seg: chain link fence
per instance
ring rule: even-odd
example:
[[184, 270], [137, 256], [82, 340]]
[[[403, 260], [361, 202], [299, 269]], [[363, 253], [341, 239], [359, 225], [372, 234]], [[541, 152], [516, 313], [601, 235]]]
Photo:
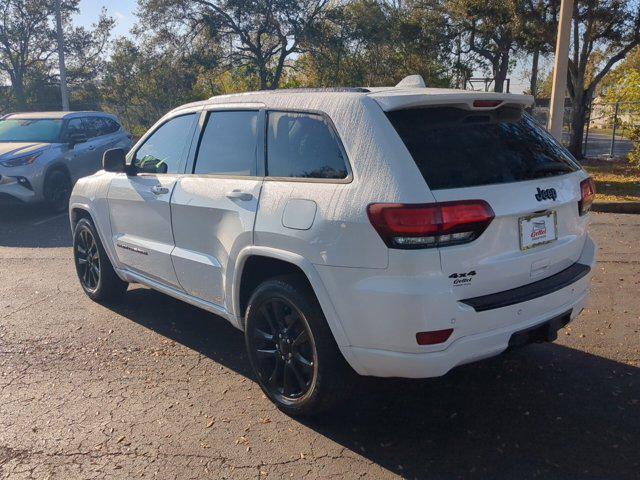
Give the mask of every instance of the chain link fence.
[[[588, 116], [583, 139], [583, 156], [593, 158], [625, 158], [630, 154], [637, 144], [640, 127], [640, 102], [623, 102], [611, 103], [595, 100], [591, 106]], [[548, 124], [549, 112], [549, 106], [535, 106], [532, 112], [535, 118], [546, 128]], [[566, 106], [564, 117], [564, 129], [563, 142], [568, 145], [571, 132], [572, 108]]]

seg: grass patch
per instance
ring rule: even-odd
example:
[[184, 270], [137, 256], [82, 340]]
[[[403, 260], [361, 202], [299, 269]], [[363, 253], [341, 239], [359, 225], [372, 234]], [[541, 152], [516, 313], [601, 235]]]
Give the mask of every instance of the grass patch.
[[624, 160], [585, 159], [580, 162], [583, 166], [595, 180], [597, 191], [596, 202], [631, 202], [640, 201], [640, 166], [628, 162]]

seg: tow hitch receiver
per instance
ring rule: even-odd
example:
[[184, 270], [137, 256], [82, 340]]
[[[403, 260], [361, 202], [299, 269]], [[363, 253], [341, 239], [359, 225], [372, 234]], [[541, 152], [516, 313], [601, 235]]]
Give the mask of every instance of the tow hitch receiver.
[[570, 321], [572, 311], [570, 310], [541, 324], [513, 333], [509, 341], [509, 346], [510, 348], [522, 346], [532, 343], [552, 342], [556, 340], [558, 330], [567, 325]]

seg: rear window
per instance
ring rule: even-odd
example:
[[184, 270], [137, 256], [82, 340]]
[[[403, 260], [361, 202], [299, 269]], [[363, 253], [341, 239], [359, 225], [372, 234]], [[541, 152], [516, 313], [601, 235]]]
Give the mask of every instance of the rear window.
[[411, 109], [387, 112], [387, 116], [405, 144], [430, 188], [434, 190], [524, 181], [572, 173], [580, 168], [571, 155], [528, 114], [522, 114], [520, 109], [504, 107], [491, 112], [477, 112], [448, 107]]

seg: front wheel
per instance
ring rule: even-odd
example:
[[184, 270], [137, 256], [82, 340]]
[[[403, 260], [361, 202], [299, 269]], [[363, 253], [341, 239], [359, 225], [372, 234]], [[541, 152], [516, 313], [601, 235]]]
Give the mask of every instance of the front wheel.
[[113, 268], [92, 222], [86, 218], [81, 218], [74, 228], [73, 248], [75, 265], [79, 281], [84, 291], [92, 300], [99, 301], [107, 300], [123, 293], [127, 290], [128, 284], [119, 278]]
[[63, 170], [54, 170], [46, 176], [43, 188], [43, 195], [48, 208], [55, 213], [65, 212], [68, 207], [72, 188], [71, 180]]
[[284, 412], [291, 415], [315, 415], [329, 408], [344, 394], [345, 376], [348, 372], [348, 367], [337, 346], [313, 292], [298, 285], [305, 285], [304, 279], [294, 276], [271, 279], [260, 285], [252, 295], [246, 312], [245, 341], [249, 358], [259, 384], [267, 396]]

